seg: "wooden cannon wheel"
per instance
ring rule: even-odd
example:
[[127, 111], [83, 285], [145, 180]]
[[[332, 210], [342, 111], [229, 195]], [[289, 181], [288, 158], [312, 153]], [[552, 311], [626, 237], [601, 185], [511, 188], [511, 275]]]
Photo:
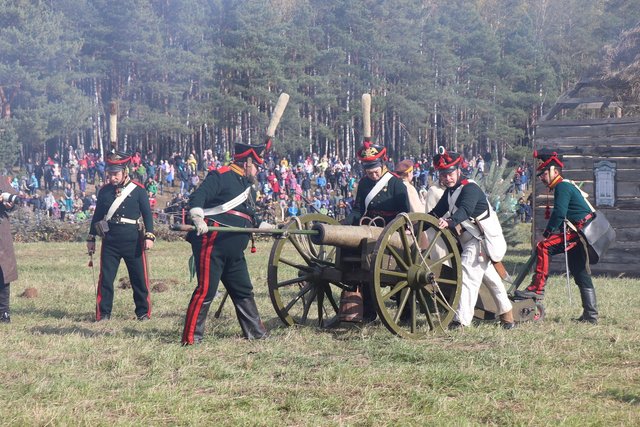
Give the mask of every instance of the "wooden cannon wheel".
[[415, 339], [423, 337], [431, 331], [445, 329], [453, 318], [460, 295], [462, 279], [461, 257], [455, 237], [448, 231], [439, 229], [437, 219], [424, 213], [411, 213], [399, 216], [387, 225], [378, 240], [374, 249], [370, 280], [378, 314], [383, 324], [393, 333], [402, 337]]
[[[269, 260], [267, 280], [270, 298], [278, 316], [288, 326], [299, 325], [314, 325], [321, 327], [338, 313], [340, 293], [344, 287], [331, 281], [330, 272], [335, 269], [336, 255], [336, 248], [332, 246], [313, 244], [309, 235], [290, 234], [277, 239], [272, 247]], [[321, 214], [309, 214], [299, 217], [299, 222], [293, 221], [284, 226], [286, 230], [310, 229], [315, 223], [338, 224], [335, 219]]]

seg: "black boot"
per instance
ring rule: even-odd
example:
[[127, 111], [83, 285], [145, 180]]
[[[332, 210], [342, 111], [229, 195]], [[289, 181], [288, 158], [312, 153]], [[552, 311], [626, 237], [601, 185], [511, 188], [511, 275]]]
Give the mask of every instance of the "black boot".
[[0, 284], [0, 323], [10, 323], [10, 312], [9, 308], [10, 296], [10, 284]]
[[200, 344], [203, 339], [207, 315], [213, 299], [205, 299], [202, 304], [198, 315], [193, 333], [193, 341], [190, 340], [189, 334], [187, 330], [188, 321], [185, 321], [185, 329], [183, 332], [182, 345], [185, 346], [196, 344]]
[[245, 338], [250, 340], [266, 338], [267, 332], [265, 327], [260, 318], [254, 297], [253, 296], [242, 299], [232, 299], [234, 303], [236, 314]]
[[213, 301], [213, 299], [203, 301], [200, 312], [197, 318], [196, 325], [194, 332], [194, 344], [199, 344], [202, 342], [204, 335], [205, 325], [209, 309]]
[[583, 314], [577, 319], [578, 322], [582, 322], [594, 324], [597, 324], [598, 320], [598, 316], [596, 296], [594, 288], [580, 288], [580, 293], [582, 301], [583, 310]]

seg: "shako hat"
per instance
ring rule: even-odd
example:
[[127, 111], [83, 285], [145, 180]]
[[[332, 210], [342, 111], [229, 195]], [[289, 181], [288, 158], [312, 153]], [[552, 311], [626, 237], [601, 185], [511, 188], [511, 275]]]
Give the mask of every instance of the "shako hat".
[[562, 156], [556, 152], [548, 149], [542, 149], [540, 150], [535, 150], [533, 154], [534, 158], [538, 160], [536, 171], [538, 176], [542, 175], [545, 171], [551, 168], [552, 166], [561, 168], [565, 166], [562, 161]]
[[106, 155], [106, 171], [111, 172], [115, 172], [123, 170], [127, 170], [126, 169], [131, 160], [131, 155], [113, 149]]
[[439, 172], [449, 173], [459, 168], [462, 162], [463, 158], [459, 153], [451, 151], [447, 151], [443, 146], [440, 146], [438, 152], [433, 159], [433, 165], [435, 169]]
[[264, 157], [269, 150], [271, 146], [271, 139], [267, 139], [266, 143], [261, 145], [255, 145], [240, 143], [234, 143], [234, 161], [246, 161], [247, 158], [252, 158], [255, 163], [260, 164], [264, 164]]
[[356, 155], [358, 159], [361, 163], [364, 169], [370, 169], [383, 166], [383, 161], [387, 161], [386, 152], [386, 147], [376, 144], [372, 143], [371, 141], [365, 140], [362, 146], [357, 150]]

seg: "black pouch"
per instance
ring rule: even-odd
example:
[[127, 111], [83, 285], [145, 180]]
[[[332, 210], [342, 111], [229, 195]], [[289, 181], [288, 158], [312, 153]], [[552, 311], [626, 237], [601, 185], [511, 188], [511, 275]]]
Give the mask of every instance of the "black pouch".
[[97, 235], [103, 238], [105, 237], [109, 230], [109, 226], [107, 221], [103, 219], [95, 223], [95, 228]]

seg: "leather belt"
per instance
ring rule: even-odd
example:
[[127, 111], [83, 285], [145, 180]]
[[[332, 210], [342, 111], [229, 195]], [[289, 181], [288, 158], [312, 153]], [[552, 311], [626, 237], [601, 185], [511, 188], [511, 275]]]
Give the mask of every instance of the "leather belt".
[[123, 217], [113, 217], [108, 221], [109, 223], [118, 224], [137, 224], [137, 220], [132, 219]]
[[249, 215], [245, 213], [239, 211], [233, 210], [229, 210], [225, 212], [224, 213], [233, 215], [238, 216], [247, 220], [252, 223], [253, 221], [252, 217]]

